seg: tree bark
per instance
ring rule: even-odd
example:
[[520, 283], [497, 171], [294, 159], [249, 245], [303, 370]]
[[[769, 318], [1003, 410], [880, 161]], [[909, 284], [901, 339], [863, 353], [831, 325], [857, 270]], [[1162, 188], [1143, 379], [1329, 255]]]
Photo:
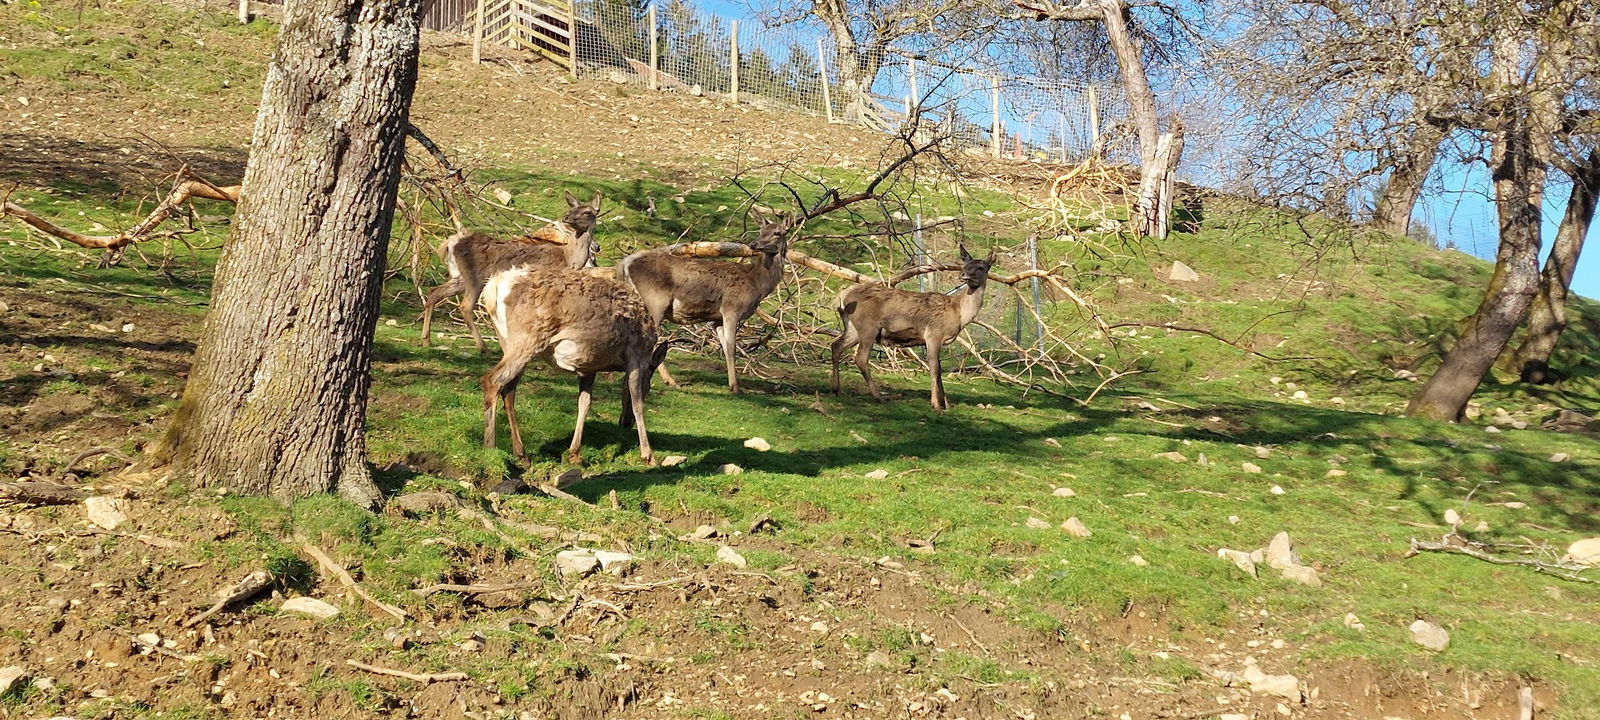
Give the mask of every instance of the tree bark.
[[1372, 224], [1377, 228], [1396, 236], [1406, 236], [1409, 232], [1414, 209], [1437, 157], [1445, 132], [1433, 124], [1422, 123], [1407, 147], [1390, 154], [1388, 161], [1390, 173], [1376, 204]]
[[212, 300], [180, 407], [152, 459], [170, 463], [175, 476], [198, 486], [269, 495], [284, 501], [332, 490], [361, 505], [374, 505], [379, 495], [366, 462], [364, 419], [370, 381], [370, 356], [412, 93], [416, 82], [421, 0], [298, 0], [288, 5], [277, 49], [267, 73], [233, 238], [222, 251]]
[[1541, 384], [1552, 381], [1549, 359], [1568, 323], [1565, 307], [1571, 281], [1596, 209], [1597, 199], [1600, 195], [1600, 149], [1590, 151], [1587, 161], [1573, 178], [1573, 185], [1565, 212], [1541, 275], [1541, 284], [1528, 318], [1525, 338], [1511, 356], [1510, 369], [1518, 373], [1523, 382]]

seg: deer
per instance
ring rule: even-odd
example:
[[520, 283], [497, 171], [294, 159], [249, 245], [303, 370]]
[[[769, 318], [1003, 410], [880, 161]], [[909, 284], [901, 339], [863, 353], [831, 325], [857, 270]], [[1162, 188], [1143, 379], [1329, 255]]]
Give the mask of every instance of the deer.
[[591, 392], [597, 373], [612, 371], [623, 372], [621, 425], [636, 427], [642, 461], [648, 465], [656, 464], [646, 428], [644, 407], [651, 377], [665, 353], [667, 345], [657, 343], [658, 326], [636, 292], [614, 277], [556, 266], [528, 264], [497, 272], [485, 284], [481, 298], [501, 340], [502, 358], [480, 378], [484, 404], [484, 448], [496, 447], [496, 405], [503, 402], [514, 457], [524, 459], [525, 451], [515, 412], [515, 390], [527, 365], [535, 358], [578, 376], [579, 391], [575, 429], [565, 458], [573, 465], [580, 464], [583, 431], [591, 403]]
[[896, 347], [925, 346], [931, 378], [930, 403], [935, 411], [948, 410], [949, 404], [942, 382], [940, 354], [943, 346], [955, 338], [978, 314], [989, 273], [995, 259], [994, 249], [985, 259], [974, 259], [964, 246], [960, 246], [963, 285], [954, 297], [940, 293], [907, 291], [874, 282], [860, 283], [848, 288], [838, 296], [835, 307], [841, 319], [842, 332], [831, 344], [831, 389], [834, 394], [840, 393], [839, 368], [843, 352], [852, 346], [856, 346], [855, 361], [873, 398], [881, 403], [887, 401], [872, 378], [869, 361], [873, 345]]
[[569, 208], [563, 219], [515, 240], [463, 230], [446, 239], [437, 251], [446, 264], [451, 279], [429, 292], [423, 303], [422, 347], [431, 347], [431, 320], [434, 308], [449, 297], [460, 294], [460, 312], [480, 354], [486, 353], [486, 345], [477, 327], [474, 316], [480, 294], [490, 276], [500, 271], [523, 264], [562, 266], [576, 270], [592, 265], [594, 256], [600, 251], [600, 246], [593, 238], [593, 229], [600, 212], [602, 196], [598, 190], [588, 203], [582, 203], [569, 191], [564, 194]]
[[[712, 323], [715, 327], [724, 352], [729, 390], [736, 395], [741, 394], [734, 359], [738, 329], [756, 310], [760, 304], [781, 282], [788, 245], [788, 233], [793, 225], [788, 214], [780, 212], [770, 216], [761, 215], [759, 236], [748, 245], [760, 253], [749, 262], [738, 263], [673, 255], [664, 249], [639, 252], [624, 258], [618, 265], [619, 274], [637, 291], [655, 322], [670, 320], [679, 324]], [[673, 387], [677, 386], [663, 365], [660, 369], [663, 380]]]

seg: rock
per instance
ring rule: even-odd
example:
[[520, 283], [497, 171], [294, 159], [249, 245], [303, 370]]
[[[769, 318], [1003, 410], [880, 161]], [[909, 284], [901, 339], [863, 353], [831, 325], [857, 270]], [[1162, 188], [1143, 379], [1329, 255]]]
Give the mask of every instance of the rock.
[[1240, 467], [1244, 472], [1252, 474], [1259, 474], [1263, 472], [1263, 469], [1259, 466], [1250, 462], [1243, 462]]
[[1324, 477], [1333, 478], [1348, 476], [1348, 473], [1342, 469], [1334, 468], [1326, 472]]
[[1281, 573], [1286, 579], [1311, 587], [1320, 587], [1322, 583], [1316, 570], [1308, 566], [1297, 565], [1279, 569]]
[[1254, 577], [1258, 576], [1256, 564], [1249, 554], [1241, 551], [1226, 548], [1222, 548], [1217, 551], [1218, 557], [1229, 560], [1242, 570]]
[[26, 672], [22, 666], [9, 666], [0, 669], [0, 695], [4, 695], [26, 678]]
[[1418, 619], [1409, 626], [1412, 640], [1423, 647], [1436, 652], [1442, 652], [1449, 646], [1450, 640], [1449, 632], [1430, 622]]
[[628, 74], [619, 70], [611, 70], [607, 76], [610, 81], [616, 84], [627, 84], [629, 81]]
[[780, 523], [770, 517], [770, 515], [763, 513], [756, 518], [751, 522], [746, 530], [747, 534], [756, 534], [764, 531], [775, 532], [781, 528]]
[[830, 628], [825, 621], [814, 621], [810, 626], [810, 630], [814, 632], [825, 633], [829, 632]]
[[1346, 401], [1341, 397], [1336, 396], [1329, 399], [1328, 402], [1333, 405], [1338, 406], [1342, 406], [1346, 404]]
[[731, 463], [720, 465], [719, 470], [722, 474], [729, 475], [736, 475], [741, 474], [745, 471], [741, 466]]
[[1447, 509], [1443, 514], [1444, 523], [1452, 527], [1460, 525], [1462, 521], [1461, 515], [1454, 509]]
[[1293, 399], [1305, 401], [1309, 399], [1308, 394], [1303, 390], [1298, 390], [1293, 393], [1292, 397]]
[[509, 205], [515, 197], [511, 193], [503, 188], [495, 188], [492, 193], [499, 203]]
[[743, 442], [744, 447], [755, 450], [759, 452], [767, 452], [771, 450], [771, 445], [764, 439], [760, 437], [752, 437]]
[[1169, 279], [1178, 282], [1195, 282], [1201, 279], [1199, 274], [1189, 266], [1182, 262], [1174, 260], [1169, 271]]
[[1274, 495], [1283, 495], [1287, 493], [1281, 486], [1275, 485], [1270, 488], [1269, 492]]
[[1249, 686], [1251, 692], [1270, 695], [1287, 699], [1297, 703], [1301, 701], [1302, 697], [1298, 680], [1295, 676], [1286, 674], [1282, 675], [1271, 675], [1264, 672], [1255, 665], [1251, 664], [1246, 666], [1240, 676]]
[[672, 467], [681, 464], [687, 460], [686, 456], [678, 455], [670, 455], [663, 458], [661, 462], [661, 467]]
[[1270, 457], [1271, 453], [1270, 449], [1263, 446], [1255, 446], [1253, 449], [1256, 457], [1262, 459]]
[[1499, 428], [1493, 425], [1489, 425], [1484, 428], [1485, 432], [1490, 433], [1498, 433], [1502, 432]]
[[1528, 425], [1525, 421], [1519, 420], [1512, 420], [1509, 424], [1512, 428], [1518, 430], [1522, 430], [1526, 429]]
[[870, 667], [878, 667], [891, 668], [895, 667], [894, 661], [888, 654], [881, 650], [875, 650], [866, 656], [866, 664]]
[[591, 553], [599, 563], [602, 570], [613, 575], [623, 575], [634, 565], [635, 558], [630, 554], [621, 552], [602, 550], [595, 550]]
[[1354, 613], [1347, 613], [1343, 619], [1343, 624], [1347, 627], [1358, 631], [1362, 631], [1366, 628], [1364, 625]]
[[570, 576], [583, 577], [590, 574], [600, 567], [600, 561], [591, 551], [576, 549], [558, 552], [555, 559], [555, 564], [558, 571], [562, 576]]
[[1234, 525], [1238, 524], [1241, 520], [1239, 516], [1235, 515], [1230, 515], [1227, 519], [1229, 523]]
[[864, 477], [868, 479], [879, 480], [884, 479], [888, 477], [888, 471], [881, 469], [877, 469], [864, 474]]
[[1147, 567], [1149, 562], [1139, 555], [1132, 555], [1127, 558], [1128, 562], [1138, 567]]
[[1571, 458], [1570, 454], [1563, 452], [1558, 452], [1549, 457], [1549, 461], [1553, 463], [1562, 463], [1567, 462]]
[[1509, 509], [1526, 509], [1528, 504], [1518, 501], [1511, 501], [1503, 503], [1503, 506]]
[[1068, 498], [1075, 497], [1076, 493], [1070, 488], [1064, 487], [1060, 487], [1052, 490], [1052, 495], [1057, 497]]
[[322, 620], [329, 620], [339, 615], [340, 611], [337, 607], [317, 599], [303, 596], [289, 599], [284, 602], [281, 607], [282, 611], [304, 615]]
[[126, 499], [98, 496], [85, 499], [83, 503], [86, 515], [91, 523], [106, 530], [114, 530], [128, 522], [127, 513], [130, 507], [129, 503]]
[[726, 563], [739, 568], [745, 568], [748, 564], [747, 560], [741, 555], [729, 546], [723, 545], [716, 551], [716, 559], [720, 562]]
[[126, 333], [131, 333], [136, 329], [136, 325], [130, 322], [128, 323], [124, 323], [120, 328], [121, 332]]
[[1062, 523], [1060, 527], [1062, 530], [1075, 537], [1082, 538], [1090, 537], [1093, 533], [1076, 517], [1071, 517]]
[[1196, 460], [1196, 464], [1202, 467], [1211, 467], [1213, 464], [1207, 457], [1205, 453], [1199, 453]]
[[1484, 533], [1490, 531], [1490, 527], [1486, 521], [1479, 521], [1474, 528], [1474, 532], [1480, 533]]
[[1562, 559], [1563, 562], [1592, 567], [1600, 566], [1600, 537], [1579, 540], [1571, 544]]
[[1051, 527], [1050, 523], [1037, 517], [1029, 516], [1025, 522], [1026, 527], [1034, 529], [1047, 529]]
[[685, 537], [690, 539], [703, 540], [714, 538], [720, 536], [721, 532], [716, 528], [712, 526], [702, 524]]
[[1559, 409], [1556, 414], [1550, 417], [1541, 424], [1543, 428], [1553, 430], [1564, 431], [1585, 430], [1594, 426], [1596, 422], [1594, 418], [1584, 413], [1566, 409]]
[[1419, 376], [1410, 370], [1402, 369], [1394, 372], [1394, 377], [1397, 379], [1415, 382], [1419, 380]]
[[1276, 376], [1272, 376], [1274, 377], [1269, 378], [1269, 383], [1274, 384], [1272, 385], [1277, 385], [1283, 382], [1283, 378]]
[[696, 97], [704, 96], [704, 91], [700, 84], [694, 84], [689, 89], [689, 94]]
[[1287, 532], [1279, 532], [1270, 541], [1266, 550], [1266, 561], [1269, 566], [1280, 570], [1287, 567], [1297, 566], [1301, 564], [1300, 560], [1294, 550], [1292, 541]]
[[1061, 443], [1056, 439], [1052, 437], [1048, 437], [1043, 440], [1043, 443], [1051, 447], [1058, 448], [1062, 447]]
[[1155, 458], [1170, 460], [1170, 461], [1180, 463], [1187, 462], [1188, 458], [1182, 453], [1173, 451], [1171, 452], [1158, 453], [1152, 456]]

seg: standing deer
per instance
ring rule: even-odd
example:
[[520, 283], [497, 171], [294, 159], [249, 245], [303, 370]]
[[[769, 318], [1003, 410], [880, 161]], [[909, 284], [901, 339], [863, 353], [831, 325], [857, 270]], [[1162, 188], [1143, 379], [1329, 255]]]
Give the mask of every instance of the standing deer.
[[993, 248], [986, 259], [976, 260], [960, 245], [963, 288], [957, 296], [901, 290], [878, 283], [860, 283], [843, 291], [835, 304], [844, 330], [831, 346], [832, 377], [831, 388], [836, 395], [840, 389], [839, 370], [842, 354], [849, 347], [856, 346], [855, 361], [872, 396], [881, 403], [886, 400], [871, 376], [869, 359], [874, 344], [896, 347], [925, 346], [931, 377], [930, 403], [935, 410], [946, 410], [949, 406], [942, 382], [940, 354], [943, 347], [977, 316], [995, 253]]
[[[750, 262], [741, 263], [677, 256], [663, 250], [645, 251], [625, 257], [618, 265], [621, 276], [636, 289], [655, 322], [670, 320], [679, 324], [710, 322], [716, 327], [725, 357], [729, 388], [735, 395], [740, 394], [734, 359], [738, 329], [780, 282], [788, 246], [787, 235], [792, 226], [788, 215], [780, 212], [771, 217], [762, 216], [759, 236], [749, 245], [761, 253]], [[676, 385], [662, 366], [663, 379], [671, 385]]]
[[657, 347], [657, 325], [634, 291], [616, 278], [557, 267], [525, 265], [496, 273], [485, 285], [481, 298], [501, 339], [502, 357], [480, 380], [484, 396], [484, 448], [495, 447], [496, 400], [503, 400], [514, 456], [524, 458], [524, 448], [515, 412], [515, 389], [528, 363], [537, 356], [557, 368], [578, 374], [579, 392], [576, 423], [566, 459], [573, 464], [581, 463], [580, 448], [595, 376], [600, 372], [621, 370], [624, 374], [621, 424], [636, 426], [642, 460], [649, 465], [655, 464], [644, 420], [644, 406], [652, 374], [667, 346]]
[[479, 296], [491, 275], [524, 264], [565, 267], [576, 270], [589, 266], [601, 247], [593, 238], [593, 229], [600, 212], [602, 196], [598, 190], [590, 202], [582, 203], [568, 191], [565, 196], [569, 209], [563, 219], [521, 238], [507, 239], [463, 230], [445, 240], [438, 250], [445, 262], [451, 279], [428, 293], [423, 305], [422, 346], [431, 347], [431, 320], [435, 306], [452, 296], [461, 294], [460, 308], [463, 320], [470, 331], [480, 353], [486, 352], [486, 346], [478, 330], [474, 316]]

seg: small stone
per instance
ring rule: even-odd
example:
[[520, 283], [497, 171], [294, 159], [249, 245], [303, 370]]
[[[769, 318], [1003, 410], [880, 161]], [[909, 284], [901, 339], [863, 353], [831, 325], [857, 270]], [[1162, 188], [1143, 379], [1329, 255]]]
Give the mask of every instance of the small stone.
[[1498, 433], [1502, 432], [1499, 428], [1493, 425], [1489, 425], [1484, 428], [1485, 432], [1490, 433]]
[[482, 651], [486, 645], [482, 640], [475, 638], [468, 638], [455, 646], [462, 651], [474, 653]]
[[1438, 652], [1442, 652], [1449, 646], [1450, 640], [1449, 632], [1439, 626], [1427, 621], [1419, 619], [1412, 623], [1409, 627], [1413, 641], [1426, 648]]
[[1446, 524], [1452, 527], [1460, 525], [1462, 521], [1460, 514], [1454, 509], [1448, 509], [1443, 513], [1443, 518]]
[[1183, 453], [1173, 451], [1171, 452], [1158, 453], [1152, 456], [1155, 458], [1169, 460], [1178, 463], [1183, 463], [1188, 461], [1188, 459]]
[[94, 496], [84, 500], [84, 507], [86, 515], [91, 523], [106, 530], [114, 530], [128, 522], [127, 512], [131, 506], [126, 499], [98, 496]]
[[1256, 565], [1250, 554], [1240, 551], [1226, 548], [1222, 548], [1217, 551], [1218, 557], [1229, 560], [1242, 570], [1254, 577], [1258, 576]]
[[880, 480], [888, 477], [888, 471], [881, 469], [877, 469], [864, 474], [865, 479]]
[[1563, 562], [1590, 567], [1600, 566], [1600, 537], [1579, 540], [1571, 544], [1563, 558]]
[[1092, 535], [1092, 531], [1081, 521], [1076, 517], [1071, 517], [1060, 525], [1060, 529], [1075, 537], [1082, 538], [1087, 538]]
[[399, 325], [396, 319], [390, 318], [385, 321], [385, 325], [391, 327], [396, 327]]
[[1052, 495], [1057, 497], [1068, 498], [1075, 497], [1076, 493], [1070, 488], [1064, 487], [1060, 487], [1052, 490]]
[[4, 695], [26, 678], [26, 672], [22, 666], [9, 666], [0, 669], [0, 695]]
[[1318, 574], [1313, 568], [1300, 565], [1296, 565], [1279, 569], [1284, 578], [1311, 587], [1320, 587], [1322, 583]]
[[714, 538], [720, 536], [721, 532], [716, 528], [710, 525], [703, 524], [696, 527], [694, 531], [687, 536], [691, 539], [700, 540], [704, 540]]
[[630, 554], [621, 552], [602, 550], [595, 550], [591, 552], [599, 563], [602, 570], [613, 575], [623, 575], [634, 565], [635, 558]]
[[1266, 562], [1271, 567], [1277, 569], [1301, 565], [1300, 560], [1295, 552], [1291, 538], [1286, 532], [1279, 532], [1272, 538], [1266, 550]]
[[1026, 527], [1034, 529], [1047, 529], [1051, 527], [1050, 523], [1037, 517], [1029, 516], [1025, 522]]
[[661, 462], [661, 467], [672, 467], [681, 464], [687, 460], [686, 456], [678, 455], [670, 455], [663, 458]]
[[1276, 696], [1290, 700], [1297, 703], [1301, 701], [1302, 696], [1298, 680], [1295, 676], [1286, 674], [1280, 675], [1271, 675], [1264, 672], [1255, 665], [1249, 663], [1240, 675], [1248, 683], [1251, 692]]
[[1298, 390], [1293, 393], [1292, 398], [1298, 400], [1304, 401], [1309, 399], [1306, 391], [1302, 390]]
[[1524, 421], [1520, 420], [1512, 420], [1509, 424], [1512, 428], [1518, 430], [1522, 430], [1526, 429], [1528, 424]]
[[576, 549], [558, 552], [555, 559], [555, 564], [558, 572], [563, 576], [585, 577], [600, 567], [600, 561], [593, 553], [587, 550]]
[[1274, 495], [1283, 495], [1287, 493], [1281, 486], [1275, 485], [1270, 488], [1269, 492]]
[[1225, 713], [1218, 716], [1218, 720], [1250, 720], [1248, 715], [1237, 713]]
[[281, 607], [282, 611], [300, 614], [323, 620], [328, 620], [337, 616], [341, 612], [338, 608], [321, 600], [303, 596], [289, 599], [284, 602]]
[[1127, 558], [1128, 562], [1138, 567], [1148, 567], [1148, 562], [1141, 555], [1132, 555]]
[[892, 668], [896, 665], [893, 660], [888, 654], [881, 650], [875, 650], [866, 656], [866, 664], [870, 667], [879, 667]]
[[1336, 396], [1329, 399], [1328, 403], [1338, 406], [1342, 406], [1346, 404], [1345, 400], [1341, 397]]
[[767, 452], [771, 450], [771, 446], [769, 442], [760, 437], [752, 437], [743, 442], [744, 447], [755, 450], [759, 452]]
[[1253, 449], [1256, 457], [1262, 459], [1270, 457], [1271, 453], [1270, 449], [1263, 446], [1255, 446]]
[[136, 639], [143, 645], [149, 647], [159, 647], [162, 643], [161, 637], [155, 633], [143, 633], [136, 636]]
[[726, 563], [739, 568], [743, 568], [747, 567], [748, 563], [746, 559], [736, 551], [729, 546], [723, 545], [716, 551], [716, 559], [720, 562]]
[[1235, 515], [1230, 515], [1227, 519], [1229, 523], [1235, 525], [1242, 521], [1239, 516]]
[[1416, 373], [1406, 369], [1402, 369], [1394, 372], [1394, 377], [1397, 379], [1415, 382], [1420, 378]]
[[1199, 274], [1189, 266], [1182, 262], [1174, 260], [1169, 271], [1169, 279], [1178, 282], [1197, 282], [1200, 278]]
[[1274, 377], [1269, 378], [1269, 383], [1276, 385], [1283, 383], [1283, 378], [1276, 376], [1272, 376]]
[[1263, 472], [1263, 469], [1259, 466], [1250, 462], [1243, 462], [1241, 465], [1242, 470], [1247, 473], [1254, 474], [1259, 474]]
[[1490, 527], [1486, 521], [1482, 521], [1480, 520], [1474, 528], [1474, 532], [1478, 533], [1482, 533], [1490, 531]]
[[741, 466], [731, 463], [720, 465], [719, 472], [726, 475], [736, 475], [741, 474], [745, 471]]
[[124, 323], [120, 328], [121, 332], [126, 333], [132, 332], [136, 329], [136, 325], [130, 322], [128, 323]]
[[829, 625], [821, 620], [813, 622], [810, 626], [810, 630], [814, 632], [823, 633], [829, 632]]
[[1333, 468], [1326, 472], [1324, 477], [1331, 478], [1343, 477], [1349, 475], [1346, 471], [1337, 468]]
[[1553, 463], [1562, 463], [1567, 462], [1571, 458], [1570, 454], [1563, 452], [1557, 452], [1550, 456], [1549, 461]]
[[1047, 437], [1042, 441], [1047, 445], [1056, 448], [1061, 448], [1062, 446], [1060, 442], [1056, 439], [1052, 437]]

